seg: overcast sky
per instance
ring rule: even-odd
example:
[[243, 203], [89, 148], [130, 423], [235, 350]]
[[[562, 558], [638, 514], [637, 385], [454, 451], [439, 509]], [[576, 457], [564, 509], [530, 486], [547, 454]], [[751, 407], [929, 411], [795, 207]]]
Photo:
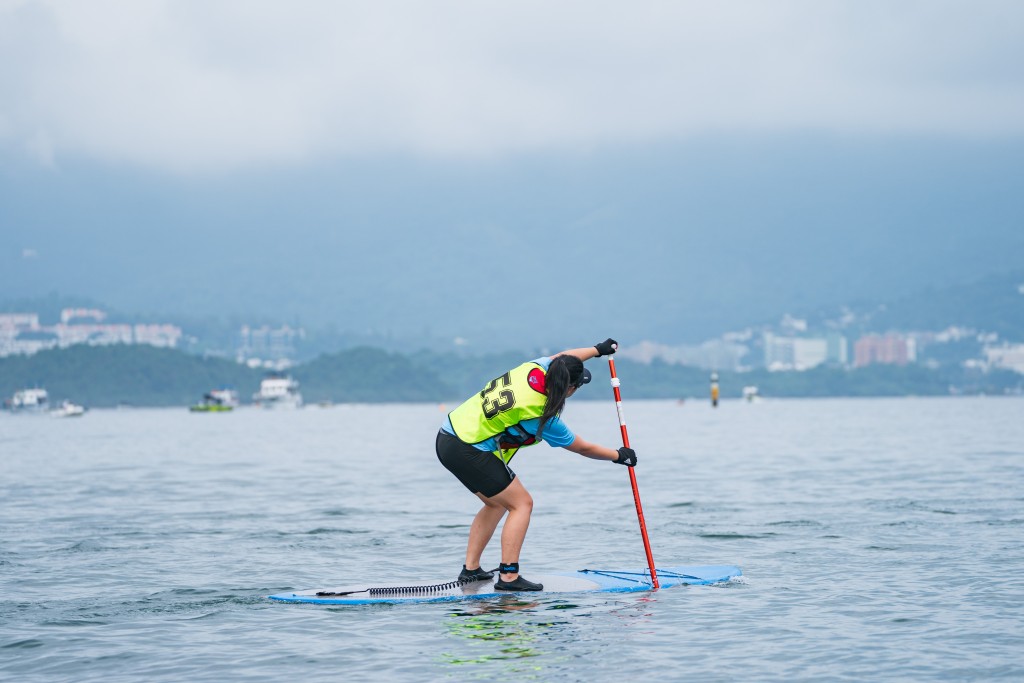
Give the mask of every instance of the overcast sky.
[[437, 158], [491, 158], [517, 154], [684, 140], [701, 134], [822, 132], [845, 134], [902, 134], [992, 138], [1024, 135], [1024, 3], [1017, 1], [734, 0], [729, 2], [462, 1], [339, 2], [236, 0], [0, 0], [0, 152], [48, 166], [71, 158], [185, 173], [296, 165], [339, 157], [408, 154]]

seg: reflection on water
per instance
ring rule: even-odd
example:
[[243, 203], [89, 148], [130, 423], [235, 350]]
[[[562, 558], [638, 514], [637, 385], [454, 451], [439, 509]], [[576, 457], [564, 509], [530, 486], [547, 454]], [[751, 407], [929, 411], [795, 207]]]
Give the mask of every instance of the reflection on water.
[[[536, 661], [525, 661], [552, 654], [549, 648], [543, 647], [555, 636], [562, 640], [569, 625], [566, 621], [535, 620], [537, 609], [565, 609], [565, 604], [544, 608], [541, 602], [524, 600], [519, 596], [507, 596], [494, 601], [475, 603], [466, 609], [451, 612], [445, 624], [446, 633], [458, 649], [454, 652], [446, 652], [441, 655], [441, 663], [457, 666], [476, 665], [497, 665], [501, 673], [536, 679], [545, 667]], [[488, 666], [479, 673], [489, 675], [496, 673], [492, 666]], [[546, 657], [545, 663], [551, 663], [550, 657]]]

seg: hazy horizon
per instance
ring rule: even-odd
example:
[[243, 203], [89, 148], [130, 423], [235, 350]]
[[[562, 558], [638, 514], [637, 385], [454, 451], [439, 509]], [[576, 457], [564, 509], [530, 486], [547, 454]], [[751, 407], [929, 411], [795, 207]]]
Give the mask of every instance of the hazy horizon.
[[1024, 265], [1024, 8], [1010, 2], [914, 4], [781, 2], [777, 3], [517, 6], [401, 3], [373, 7], [310, 2], [286, 8], [273, 3], [139, 1], [129, 6], [7, 0], [0, 13], [0, 299], [36, 297], [52, 292], [95, 299], [124, 312], [195, 316], [251, 316], [347, 330], [464, 337], [479, 348], [618, 336], [675, 343], [693, 341], [802, 309], [895, 298], [1009, 271]]

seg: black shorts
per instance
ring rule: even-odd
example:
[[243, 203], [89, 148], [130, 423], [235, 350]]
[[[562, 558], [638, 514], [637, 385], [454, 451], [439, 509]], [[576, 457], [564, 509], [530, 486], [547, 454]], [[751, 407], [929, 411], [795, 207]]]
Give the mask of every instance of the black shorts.
[[463, 442], [456, 437], [440, 429], [436, 441], [436, 450], [438, 458], [442, 465], [451, 472], [473, 493], [479, 493], [489, 498], [505, 490], [516, 476], [513, 471], [490, 451], [483, 451]]

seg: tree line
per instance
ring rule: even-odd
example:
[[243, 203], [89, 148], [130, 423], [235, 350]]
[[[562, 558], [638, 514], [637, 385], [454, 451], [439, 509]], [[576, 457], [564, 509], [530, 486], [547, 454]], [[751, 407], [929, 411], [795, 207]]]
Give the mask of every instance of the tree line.
[[[45, 387], [54, 402], [66, 399], [91, 407], [140, 406], [184, 406], [197, 402], [210, 389], [230, 387], [238, 391], [243, 403], [249, 402], [266, 373], [227, 359], [192, 355], [181, 351], [144, 346], [80, 346], [0, 359], [0, 397], [8, 399], [20, 388]], [[297, 379], [306, 402], [456, 402], [480, 390], [487, 381], [537, 354], [504, 353], [476, 356], [425, 351], [404, 355], [366, 346], [320, 356], [289, 371]], [[721, 398], [740, 398], [746, 385], [757, 386], [762, 397], [882, 396], [1022, 393], [1024, 376], [1008, 371], [984, 371], [954, 366], [930, 368], [914, 364], [902, 367], [877, 365], [858, 369], [820, 367], [802, 372], [718, 372]], [[710, 391], [710, 371], [656, 361], [647, 364], [621, 359], [616, 363], [625, 394], [635, 399], [707, 399]], [[579, 399], [607, 399], [605, 370], [592, 362], [595, 382], [580, 394]]]

